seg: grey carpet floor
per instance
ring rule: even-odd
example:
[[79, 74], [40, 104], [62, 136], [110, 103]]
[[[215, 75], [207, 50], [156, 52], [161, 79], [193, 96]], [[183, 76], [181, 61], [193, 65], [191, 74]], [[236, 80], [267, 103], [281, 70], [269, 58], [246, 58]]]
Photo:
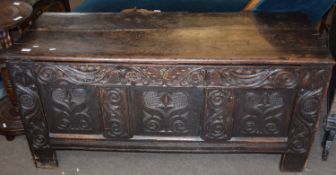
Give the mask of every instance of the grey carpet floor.
[[140, 153], [118, 152], [71, 151], [57, 151], [59, 163], [59, 168], [53, 169], [36, 169], [33, 164], [26, 140], [24, 136], [17, 137], [13, 142], [7, 142], [4, 137], [0, 137], [0, 175], [267, 175], [282, 175], [287, 174], [292, 175], [336, 175], [336, 146], [332, 151], [329, 160], [326, 162], [321, 161], [321, 149], [320, 145], [321, 137], [321, 133], [318, 133], [308, 165], [304, 172], [300, 173], [281, 173], [279, 170], [280, 155], [274, 154], [187, 154], [167, 153], [163, 154], [159, 153]]

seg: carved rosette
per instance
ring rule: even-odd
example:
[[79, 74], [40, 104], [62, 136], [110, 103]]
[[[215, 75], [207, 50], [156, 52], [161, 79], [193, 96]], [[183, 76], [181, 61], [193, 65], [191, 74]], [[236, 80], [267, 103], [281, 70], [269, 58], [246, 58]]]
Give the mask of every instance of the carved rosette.
[[312, 70], [306, 73], [302, 79], [302, 88], [299, 93], [297, 102], [292, 121], [292, 125], [289, 132], [288, 143], [288, 152], [293, 153], [307, 153], [309, 150], [314, 137], [314, 134], [316, 130], [316, 124], [319, 119], [321, 103], [325, 89], [324, 85], [325, 85], [328, 80], [328, 72], [325, 70]]
[[206, 100], [206, 109], [203, 129], [202, 133], [204, 140], [229, 140], [231, 137], [232, 118], [233, 102], [233, 94], [230, 90], [220, 89], [207, 89]]
[[103, 116], [104, 120], [104, 136], [110, 138], [127, 138], [131, 137], [129, 126], [129, 119], [127, 103], [126, 92], [126, 88], [119, 88], [115, 87], [117, 88], [111, 88], [101, 89], [102, 107]]
[[18, 100], [18, 104], [20, 108], [20, 111], [26, 133], [27, 138], [30, 143], [32, 150], [42, 149], [46, 149], [50, 148], [49, 141], [48, 130], [47, 125], [39, 95], [33, 72], [31, 71], [35, 68], [27, 65], [14, 64], [10, 64], [9, 68], [11, 72], [11, 77], [14, 83], [16, 96]]

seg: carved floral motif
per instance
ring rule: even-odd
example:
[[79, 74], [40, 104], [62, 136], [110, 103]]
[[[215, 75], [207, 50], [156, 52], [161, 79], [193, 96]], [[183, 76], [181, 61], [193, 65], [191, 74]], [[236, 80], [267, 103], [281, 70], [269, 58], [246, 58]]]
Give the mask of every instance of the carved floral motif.
[[165, 92], [147, 91], [143, 93], [144, 101], [144, 105], [145, 109], [143, 111], [144, 116], [142, 122], [143, 122], [144, 130], [149, 133], [154, 132], [163, 132], [183, 134], [188, 134], [190, 130], [189, 126], [190, 114], [186, 109], [189, 104], [189, 99], [188, 95], [183, 92], [171, 92], [173, 93]]
[[[237, 122], [235, 126], [236, 133], [243, 136], [285, 136], [285, 127], [288, 123], [285, 123], [286, 119], [290, 114], [290, 110], [286, 109], [285, 107], [290, 105], [292, 97], [291, 95], [285, 96], [285, 92], [280, 93], [272, 91], [248, 91], [246, 92], [242, 91], [238, 96], [239, 100], [238, 101], [240, 109], [237, 113]], [[285, 103], [290, 103], [286, 105]]]
[[90, 109], [88, 101], [93, 99], [87, 99], [90, 97], [89, 93], [86, 89], [80, 88], [59, 88], [61, 87], [51, 90], [51, 102], [49, 107], [50, 113], [49, 112], [50, 117], [53, 117], [54, 122], [51, 123], [54, 125], [51, 129], [54, 130], [69, 132], [74, 131], [78, 132], [85, 131], [91, 131], [95, 128], [94, 123], [96, 123], [93, 118], [89, 113]]

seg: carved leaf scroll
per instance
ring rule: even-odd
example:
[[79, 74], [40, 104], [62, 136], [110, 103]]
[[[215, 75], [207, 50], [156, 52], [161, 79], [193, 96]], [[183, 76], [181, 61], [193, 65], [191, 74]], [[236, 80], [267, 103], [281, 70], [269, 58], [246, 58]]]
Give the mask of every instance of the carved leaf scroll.
[[131, 137], [129, 125], [128, 105], [128, 101], [126, 95], [126, 88], [118, 87], [113, 87], [109, 88], [101, 88], [102, 108], [103, 115], [104, 121], [104, 126], [105, 130], [104, 132], [104, 136], [110, 138], [127, 138]]
[[207, 89], [206, 97], [206, 109], [203, 130], [203, 138], [207, 140], [227, 140], [231, 138], [231, 130], [233, 118], [232, 117], [233, 105], [234, 99], [232, 90], [220, 89]]
[[300, 71], [293, 69], [267, 67], [236, 67], [233, 66], [219, 69], [213, 69], [209, 71], [209, 85], [219, 85], [225, 88], [294, 88], [298, 85], [300, 77]]

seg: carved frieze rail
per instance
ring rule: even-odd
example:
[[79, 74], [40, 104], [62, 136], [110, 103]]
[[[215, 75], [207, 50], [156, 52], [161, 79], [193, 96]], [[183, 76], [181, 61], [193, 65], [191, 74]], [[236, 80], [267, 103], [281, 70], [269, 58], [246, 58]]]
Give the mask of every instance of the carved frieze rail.
[[123, 85], [146, 86], [155, 86], [159, 87], [164, 86], [185, 87], [200, 86], [230, 88], [295, 88], [300, 84], [300, 80], [306, 70], [298, 67], [283, 67], [261, 66], [257, 67], [249, 66], [176, 66], [130, 65], [115, 65], [93, 64], [83, 64], [79, 65], [73, 64], [54, 64], [44, 63], [37, 66], [32, 64], [37, 75], [39, 83], [46, 84], [75, 84], [106, 85]]

